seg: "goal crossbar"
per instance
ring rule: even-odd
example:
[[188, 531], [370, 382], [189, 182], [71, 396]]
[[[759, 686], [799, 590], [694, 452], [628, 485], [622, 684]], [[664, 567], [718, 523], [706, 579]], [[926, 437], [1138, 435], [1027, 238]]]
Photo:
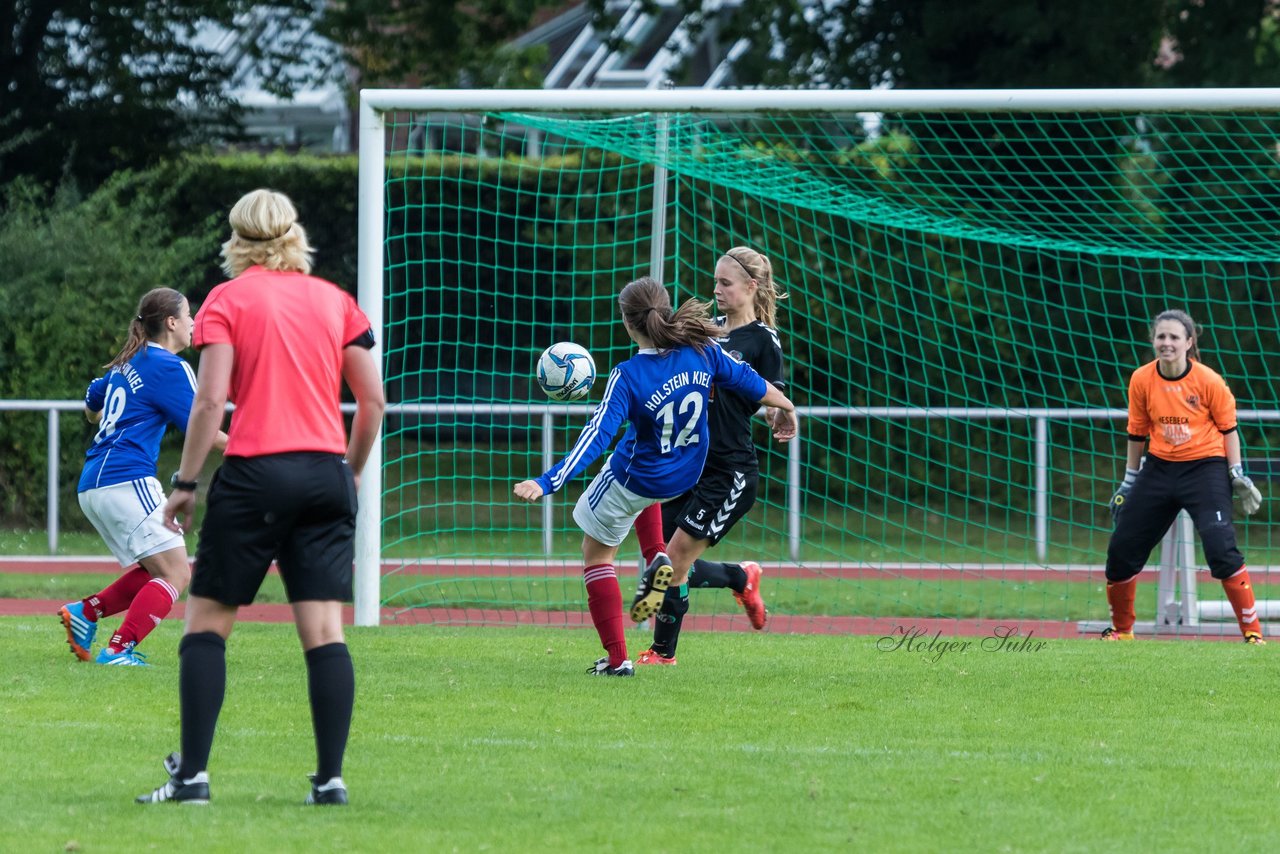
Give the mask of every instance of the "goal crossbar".
[[[1258, 88], [1150, 89], [871, 90], [855, 91], [809, 90], [717, 90], [695, 89], [651, 90], [432, 90], [367, 89], [360, 92], [360, 123], [358, 297], [376, 332], [383, 329], [386, 199], [385, 189], [387, 130], [385, 115], [394, 112], [479, 113], [513, 111], [540, 113], [599, 111], [626, 113], [849, 113], [982, 111], [991, 113], [1052, 112], [1191, 111], [1209, 113], [1239, 111], [1280, 112], [1280, 87]], [[357, 523], [356, 624], [373, 625], [379, 621], [382, 475], [382, 452], [380, 435], [359, 486], [360, 509]], [[381, 334], [373, 356], [382, 362]]]

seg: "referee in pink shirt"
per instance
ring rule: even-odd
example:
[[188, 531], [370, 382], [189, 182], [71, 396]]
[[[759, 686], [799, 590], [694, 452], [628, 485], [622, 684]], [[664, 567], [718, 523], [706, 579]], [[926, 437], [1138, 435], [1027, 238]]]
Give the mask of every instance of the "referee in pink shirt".
[[[354, 671], [342, 631], [342, 603], [352, 600], [356, 483], [378, 432], [385, 405], [370, 322], [351, 296], [332, 283], [309, 275], [312, 251], [291, 200], [282, 194], [259, 188], [240, 199], [230, 212], [231, 238], [222, 246], [223, 268], [232, 279], [214, 288], [195, 317], [194, 344], [200, 351], [198, 384], [179, 467], [165, 511], [165, 523], [176, 530], [191, 524], [199, 486], [196, 480], [222, 421], [226, 400], [235, 403], [224, 460], [211, 482], [197, 551], [180, 654], [181, 753], [165, 761], [171, 778], [138, 802], [208, 802], [207, 765], [226, 682], [225, 648], [240, 606], [252, 603], [272, 561], [277, 561], [305, 655], [318, 762], [306, 804], [346, 804], [347, 792], [341, 776], [354, 699]], [[348, 441], [339, 407], [343, 379], [358, 402]]]

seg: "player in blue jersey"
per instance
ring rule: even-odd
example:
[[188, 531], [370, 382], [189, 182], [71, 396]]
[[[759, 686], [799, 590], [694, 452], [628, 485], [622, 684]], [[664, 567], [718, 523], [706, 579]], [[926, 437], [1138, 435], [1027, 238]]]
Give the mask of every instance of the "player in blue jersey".
[[[650, 581], [660, 566], [670, 565], [665, 545], [678, 528], [710, 548], [722, 540], [755, 504], [760, 479], [757, 452], [752, 437], [752, 422], [759, 407], [755, 402], [727, 390], [715, 389], [708, 414], [711, 443], [706, 467], [696, 486], [675, 500], [646, 508], [636, 520], [635, 527], [644, 558], [641, 580], [632, 606], [646, 610], [651, 606]], [[734, 357], [751, 365], [761, 376], [780, 389], [785, 388], [781, 342], [776, 328], [777, 302], [787, 297], [777, 289], [770, 258], [747, 246], [734, 246], [720, 257], [714, 268], [715, 305], [724, 313], [711, 321], [719, 328], [717, 343]], [[756, 630], [763, 629], [768, 615], [760, 590], [763, 570], [756, 561], [727, 562], [699, 559], [690, 567], [690, 588], [729, 588]], [[676, 665], [676, 651], [688, 600], [669, 587], [655, 616], [653, 645], [636, 659], [636, 665]]]
[[[164, 493], [156, 476], [160, 442], [169, 423], [185, 430], [197, 383], [188, 363], [176, 355], [191, 344], [193, 324], [187, 299], [176, 290], [158, 287], [144, 295], [129, 326], [127, 342], [107, 367], [107, 373], [90, 384], [85, 397], [86, 417], [100, 427], [87, 454], [78, 489], [80, 507], [126, 572], [103, 591], [63, 606], [59, 612], [73, 654], [88, 662], [99, 619], [127, 610], [126, 618], [94, 660], [104, 665], [145, 665], [135, 647], [163, 620], [189, 581], [190, 571], [183, 536], [163, 526]], [[219, 433], [219, 447], [225, 447], [226, 434]]]
[[[611, 370], [602, 400], [568, 455], [540, 477], [515, 485], [516, 496], [531, 503], [558, 490], [605, 452], [623, 422], [630, 422], [619, 444], [575, 505], [573, 517], [583, 531], [584, 580], [592, 619], [607, 655], [587, 670], [592, 675], [629, 676], [635, 672], [626, 650], [621, 594], [614, 565], [616, 552], [640, 511], [654, 502], [668, 500], [695, 486], [702, 472], [708, 452], [707, 406], [712, 383], [779, 410], [773, 433], [781, 440], [793, 438], [797, 428], [794, 405], [749, 366], [730, 357], [714, 342], [719, 330], [707, 320], [707, 305], [689, 299], [674, 313], [666, 289], [647, 276], [627, 284], [618, 297], [624, 327], [640, 351]], [[668, 587], [685, 587], [690, 566], [707, 545], [678, 530], [669, 548], [672, 565], [656, 574], [652, 586], [660, 599]]]

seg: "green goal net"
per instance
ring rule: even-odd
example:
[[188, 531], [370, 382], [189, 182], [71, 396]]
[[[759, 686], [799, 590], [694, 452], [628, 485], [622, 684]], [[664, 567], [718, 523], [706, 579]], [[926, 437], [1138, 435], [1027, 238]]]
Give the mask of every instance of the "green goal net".
[[[762, 482], [757, 506], [707, 558], [759, 561], [773, 630], [891, 632], [901, 628], [1074, 634], [1082, 622], [1108, 619], [1102, 568], [1111, 521], [1105, 505], [1123, 471], [1125, 388], [1130, 371], [1153, 358], [1147, 339], [1150, 318], [1163, 308], [1185, 308], [1203, 327], [1203, 360], [1226, 377], [1238, 400], [1247, 467], [1267, 498], [1259, 515], [1235, 523], [1261, 599], [1268, 598], [1277, 552], [1271, 479], [1280, 476], [1276, 273], [1280, 254], [1280, 117], [1270, 111], [862, 109], [541, 110], [532, 96], [527, 107], [468, 112], [408, 107], [378, 112], [385, 155], [380, 164], [382, 346], [389, 402], [381, 459], [380, 606], [383, 621], [588, 625], [572, 506], [596, 467], [540, 506], [513, 499], [512, 484], [540, 473], [569, 449], [593, 407], [548, 401], [534, 381], [535, 358], [550, 343], [572, 340], [591, 349], [602, 377], [632, 349], [617, 320], [616, 293], [630, 279], [654, 273], [678, 301], [711, 298], [714, 263], [731, 246], [748, 245], [769, 256], [786, 299], [777, 312], [790, 397], [802, 408], [801, 437], [791, 447], [772, 444], [762, 421], [757, 427]], [[746, 620], [728, 590], [693, 591], [688, 624], [692, 629], [744, 629]], [[1139, 620], [1168, 609], [1154, 571], [1139, 586]], [[640, 557], [634, 537], [618, 553], [626, 597]], [[1204, 605], [1224, 595], [1203, 571], [1197, 599]], [[1183, 565], [1182, 597], [1195, 575]]]

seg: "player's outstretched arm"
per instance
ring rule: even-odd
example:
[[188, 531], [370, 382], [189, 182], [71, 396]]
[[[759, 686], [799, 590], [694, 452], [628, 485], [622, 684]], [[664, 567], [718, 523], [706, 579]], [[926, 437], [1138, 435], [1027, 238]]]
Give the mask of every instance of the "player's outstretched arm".
[[542, 488], [536, 480], [525, 480], [515, 485], [514, 494], [518, 497], [528, 502], [533, 502], [539, 500], [544, 494]]
[[767, 389], [765, 395], [759, 402], [767, 407], [773, 407], [776, 411], [773, 421], [773, 434], [775, 439], [780, 442], [786, 442], [794, 438], [798, 433], [798, 420], [794, 405], [781, 391], [771, 384], [767, 384]]

